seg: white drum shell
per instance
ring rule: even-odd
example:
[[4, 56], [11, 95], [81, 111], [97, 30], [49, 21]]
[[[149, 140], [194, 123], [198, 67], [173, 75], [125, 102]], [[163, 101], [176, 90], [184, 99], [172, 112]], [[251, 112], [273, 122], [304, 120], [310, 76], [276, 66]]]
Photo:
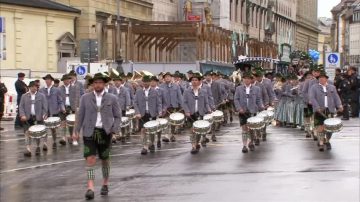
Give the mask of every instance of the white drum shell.
[[260, 117], [251, 117], [247, 119], [247, 125], [250, 129], [255, 130], [263, 128], [265, 126], [264, 123], [264, 118]]
[[155, 134], [159, 131], [159, 127], [160, 125], [158, 121], [149, 121], [144, 124], [145, 132], [147, 134]]
[[41, 138], [45, 136], [46, 136], [46, 128], [48, 128], [44, 125], [35, 125], [31, 126], [28, 130], [29, 134], [30, 137], [35, 139], [37, 138]]
[[198, 120], [193, 123], [193, 130], [195, 134], [205, 135], [209, 132], [211, 125], [208, 121], [202, 120]]
[[60, 117], [48, 117], [45, 121], [44, 119], [44, 123], [47, 128], [51, 128], [52, 129], [60, 127], [61, 123], [61, 121]]
[[324, 127], [325, 131], [330, 132], [338, 132], [342, 130], [343, 125], [341, 119], [337, 118], [329, 118], [324, 121]]
[[178, 125], [183, 125], [185, 120], [185, 115], [181, 113], [175, 112], [177, 113], [174, 113], [170, 114], [169, 119], [170, 124], [173, 125], [177, 126]]
[[66, 116], [66, 124], [69, 126], [74, 126], [75, 124], [75, 114], [70, 114]]

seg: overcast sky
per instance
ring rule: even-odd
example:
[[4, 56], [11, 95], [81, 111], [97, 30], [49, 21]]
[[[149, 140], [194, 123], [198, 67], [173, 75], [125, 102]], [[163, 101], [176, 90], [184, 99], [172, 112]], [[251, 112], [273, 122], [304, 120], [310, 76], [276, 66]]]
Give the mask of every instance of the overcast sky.
[[342, 1], [340, 0], [318, 0], [318, 17], [327, 17], [331, 18], [332, 16], [330, 10], [339, 3]]

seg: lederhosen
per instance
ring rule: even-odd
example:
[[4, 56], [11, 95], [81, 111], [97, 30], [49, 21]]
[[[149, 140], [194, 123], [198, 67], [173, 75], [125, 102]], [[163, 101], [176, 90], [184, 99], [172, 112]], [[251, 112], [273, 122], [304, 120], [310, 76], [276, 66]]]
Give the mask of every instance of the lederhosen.
[[[99, 128], [95, 127], [92, 136], [88, 137], [83, 136], [84, 146], [84, 157], [94, 156], [98, 155], [101, 160], [108, 160], [110, 156], [111, 142], [112, 138], [112, 134], [106, 134], [106, 132], [103, 128]], [[102, 107], [97, 107], [97, 112], [100, 112], [101, 108]]]
[[334, 117], [334, 114], [330, 112], [328, 108], [326, 108], [322, 113], [316, 112], [314, 114], [314, 126], [319, 126], [324, 125], [324, 121], [328, 118], [330, 118]]

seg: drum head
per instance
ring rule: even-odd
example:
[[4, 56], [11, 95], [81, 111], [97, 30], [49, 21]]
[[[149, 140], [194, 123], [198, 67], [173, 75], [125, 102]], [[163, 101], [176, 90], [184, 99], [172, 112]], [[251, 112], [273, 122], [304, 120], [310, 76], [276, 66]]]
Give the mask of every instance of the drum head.
[[247, 119], [247, 122], [250, 123], [259, 123], [264, 122], [264, 118], [260, 117], [251, 117]]
[[126, 111], [126, 115], [133, 114], [135, 114], [135, 110], [133, 109], [128, 109], [130, 110]]
[[157, 121], [149, 121], [145, 123], [144, 126], [146, 128], [151, 128], [159, 126], [159, 122]]
[[30, 127], [29, 130], [31, 132], [40, 132], [46, 130], [46, 126], [44, 125], [34, 125]]
[[43, 121], [45, 122], [47, 122], [51, 123], [60, 121], [60, 117], [49, 117], [45, 120]]
[[223, 116], [223, 112], [219, 110], [217, 110], [211, 114], [213, 115], [211, 116], [217, 116], [215, 117]]
[[266, 111], [262, 111], [264, 112], [260, 112], [259, 115], [258, 113], [256, 117], [261, 117], [265, 119], [268, 117], [268, 113]]
[[342, 123], [341, 119], [337, 118], [329, 118], [324, 121], [324, 125], [334, 126], [342, 124]]
[[159, 125], [164, 125], [168, 124], [168, 120], [166, 119], [160, 118], [156, 120], [161, 124]]
[[169, 118], [172, 120], [179, 121], [179, 120], [183, 120], [185, 117], [185, 115], [181, 113], [175, 112], [177, 113], [174, 113], [170, 114]]
[[273, 111], [276, 110], [272, 107], [269, 107], [268, 106], [267, 111]]
[[213, 120], [213, 116], [210, 114], [206, 114], [208, 115], [204, 115], [203, 120], [209, 121]]
[[68, 121], [75, 121], [75, 114], [71, 114], [67, 116], [66, 119]]
[[129, 118], [127, 117], [121, 117], [121, 122], [128, 122], [129, 120]]
[[274, 116], [274, 112], [272, 111], [267, 111], [268, 116], [273, 117]]
[[198, 120], [197, 122], [196, 120], [193, 124], [193, 127], [198, 128], [206, 128], [210, 127], [211, 124], [207, 121], [203, 120]]

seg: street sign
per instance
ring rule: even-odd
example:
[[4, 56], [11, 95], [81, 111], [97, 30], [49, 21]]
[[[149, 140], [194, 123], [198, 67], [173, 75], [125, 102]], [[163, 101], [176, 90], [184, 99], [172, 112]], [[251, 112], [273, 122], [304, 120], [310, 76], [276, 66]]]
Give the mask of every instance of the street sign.
[[77, 66], [75, 71], [78, 76], [82, 76], [86, 75], [87, 69], [87, 67], [85, 66], [79, 65], [81, 66]]
[[333, 52], [335, 53], [326, 53], [325, 69], [326, 68], [340, 68], [340, 55], [341, 54]]

